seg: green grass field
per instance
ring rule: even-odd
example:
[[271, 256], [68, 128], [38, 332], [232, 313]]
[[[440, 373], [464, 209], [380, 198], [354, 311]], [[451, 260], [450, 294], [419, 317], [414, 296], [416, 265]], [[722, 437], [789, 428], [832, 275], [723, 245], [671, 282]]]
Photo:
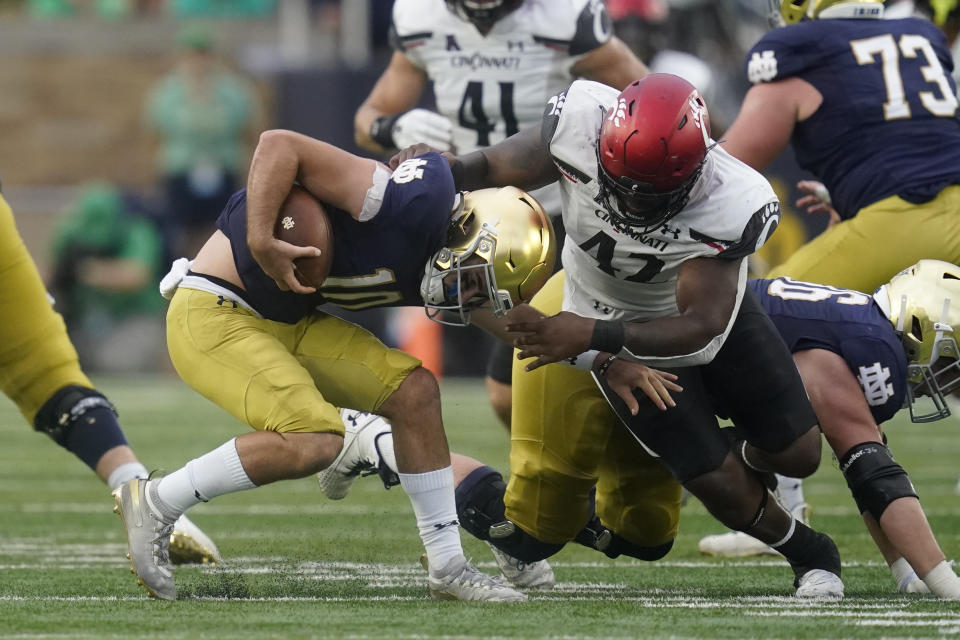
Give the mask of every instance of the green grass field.
[[[770, 558], [726, 562], [698, 555], [697, 539], [721, 529], [695, 500], [683, 508], [680, 535], [672, 552], [660, 562], [614, 561], [574, 544], [553, 558], [558, 584], [552, 592], [532, 594], [528, 603], [502, 604], [439, 603], [426, 598], [424, 574], [417, 564], [421, 549], [407, 499], [399, 488], [386, 492], [375, 478], [360, 480], [345, 501], [326, 501], [312, 478], [222, 497], [192, 510], [190, 516], [215, 539], [226, 560], [218, 567], [181, 567], [176, 573], [181, 600], [169, 604], [149, 599], [129, 572], [121, 526], [106, 488], [76, 459], [31, 430], [9, 402], [0, 399], [0, 638], [417, 638], [960, 638], [960, 603], [942, 603], [929, 596], [900, 596], [860, 520], [840, 475], [826, 453], [822, 468], [806, 485], [807, 498], [814, 506], [813, 525], [833, 535], [843, 556], [847, 598], [839, 603], [801, 602], [790, 596], [792, 575], [785, 562]], [[247, 429], [174, 379], [97, 380], [118, 407], [129, 439], [148, 468], [172, 469]], [[948, 558], [960, 557], [960, 497], [953, 492], [960, 469], [960, 420], [913, 426], [905, 416], [887, 428], [896, 457], [909, 471]], [[446, 423], [452, 447], [506, 469], [508, 439], [486, 405], [480, 381], [448, 381], [443, 384]], [[467, 551], [488, 573], [495, 570], [487, 547], [463, 534]]]

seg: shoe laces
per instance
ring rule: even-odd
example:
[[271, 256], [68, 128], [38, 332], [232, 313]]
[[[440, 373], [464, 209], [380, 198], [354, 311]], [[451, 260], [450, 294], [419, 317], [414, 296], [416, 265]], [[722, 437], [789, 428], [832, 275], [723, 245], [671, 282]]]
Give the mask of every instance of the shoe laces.
[[498, 589], [506, 587], [499, 577], [494, 577], [486, 574], [480, 571], [468, 560], [465, 564], [460, 574], [453, 579], [465, 585], [474, 586], [489, 589]]
[[160, 525], [156, 527], [157, 537], [153, 539], [154, 554], [160, 566], [166, 567], [170, 564], [169, 551], [169, 541], [174, 529], [175, 522], [170, 522], [169, 524], [160, 522]]

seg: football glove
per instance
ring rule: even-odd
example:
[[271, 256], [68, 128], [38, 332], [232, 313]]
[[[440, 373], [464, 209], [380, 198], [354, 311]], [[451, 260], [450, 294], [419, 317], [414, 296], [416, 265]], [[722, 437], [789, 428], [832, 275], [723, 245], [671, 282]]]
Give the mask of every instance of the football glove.
[[400, 150], [417, 143], [424, 143], [441, 151], [453, 151], [452, 123], [445, 117], [429, 110], [417, 108], [409, 111], [399, 116], [393, 125], [391, 131], [394, 144]]

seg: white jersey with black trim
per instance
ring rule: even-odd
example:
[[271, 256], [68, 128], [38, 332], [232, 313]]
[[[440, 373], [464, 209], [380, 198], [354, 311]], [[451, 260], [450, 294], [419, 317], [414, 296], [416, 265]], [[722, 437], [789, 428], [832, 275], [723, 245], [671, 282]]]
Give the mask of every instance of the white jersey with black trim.
[[[394, 48], [402, 52], [432, 80], [439, 112], [451, 121], [456, 152], [461, 154], [494, 144], [522, 129], [540, 126], [544, 101], [573, 82], [571, 68], [584, 54], [605, 44], [612, 36], [611, 23], [601, 0], [526, 0], [516, 9], [497, 21], [485, 37], [473, 25], [450, 12], [443, 0], [396, 0], [393, 9], [392, 39]], [[559, 197], [554, 186], [552, 195], [541, 190], [533, 192], [549, 213], [559, 210]]]
[[[616, 224], [598, 199], [596, 144], [606, 107], [614, 104], [619, 92], [602, 84], [580, 80], [550, 100], [543, 127], [553, 127], [549, 150], [563, 177], [560, 181], [563, 221], [567, 236], [562, 256], [566, 279], [563, 308], [579, 315], [601, 319], [647, 320], [677, 313], [676, 284], [682, 263], [697, 256], [739, 260], [762, 246], [778, 224], [780, 213], [778, 198], [764, 177], [716, 146], [708, 152], [703, 172], [691, 192], [689, 201], [679, 214], [647, 234]], [[680, 367], [679, 360], [636, 356], [642, 360]], [[745, 272], [743, 268], [738, 303], [745, 287]]]

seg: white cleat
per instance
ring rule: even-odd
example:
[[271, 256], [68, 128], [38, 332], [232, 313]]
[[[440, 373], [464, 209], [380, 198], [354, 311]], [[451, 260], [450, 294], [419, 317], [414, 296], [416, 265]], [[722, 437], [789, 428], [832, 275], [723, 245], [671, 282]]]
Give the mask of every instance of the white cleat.
[[454, 558], [441, 570], [435, 575], [428, 566], [425, 553], [420, 560], [422, 565], [428, 572], [428, 588], [430, 597], [439, 600], [479, 601], [498, 602], [518, 602], [527, 600], [527, 596], [505, 584], [498, 578], [489, 576], [481, 572], [462, 555]]
[[553, 569], [546, 560], [542, 560], [529, 563], [518, 559], [501, 550], [487, 542], [493, 554], [502, 575], [511, 585], [518, 588], [548, 590], [554, 586], [555, 578]]
[[[708, 535], [701, 539], [698, 545], [700, 553], [710, 556], [736, 558], [760, 556], [780, 556], [781, 554], [763, 542], [745, 533], [737, 531], [722, 534]], [[804, 502], [790, 511], [794, 518], [804, 524], [809, 525], [811, 508]]]
[[128, 557], [131, 562], [131, 571], [137, 575], [139, 584], [143, 585], [151, 596], [159, 599], [176, 600], [176, 591], [169, 559], [169, 544], [175, 523], [164, 521], [160, 515], [153, 512], [150, 508], [145, 495], [148, 480], [135, 478], [117, 488], [113, 493], [115, 503], [114, 512], [121, 516], [128, 540]]
[[363, 452], [360, 434], [371, 429], [379, 429], [384, 432], [391, 430], [388, 423], [380, 416], [353, 410], [341, 409], [340, 414], [345, 426], [344, 443], [341, 452], [329, 467], [316, 474], [322, 491], [329, 499], [340, 500], [346, 496], [355, 480], [362, 475], [369, 475], [376, 471], [379, 461], [374, 453]]
[[799, 578], [796, 596], [800, 598], [815, 599], [829, 599], [838, 600], [844, 597], [844, 586], [840, 577], [833, 573], [822, 569], [810, 569]]
[[723, 534], [708, 535], [701, 539], [697, 547], [702, 554], [717, 557], [737, 558], [759, 556], [779, 556], [780, 554], [768, 545], [745, 533], [738, 531], [733, 531]]
[[214, 542], [198, 527], [183, 514], [176, 522], [170, 539], [169, 554], [171, 563], [175, 565], [186, 564], [217, 564], [222, 562], [222, 558]]

